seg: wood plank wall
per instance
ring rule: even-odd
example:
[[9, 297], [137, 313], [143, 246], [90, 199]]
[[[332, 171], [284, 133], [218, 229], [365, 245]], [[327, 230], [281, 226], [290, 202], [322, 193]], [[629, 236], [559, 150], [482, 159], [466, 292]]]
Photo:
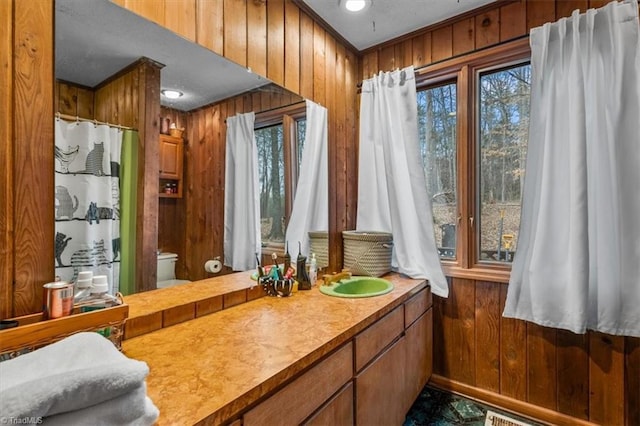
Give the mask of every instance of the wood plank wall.
[[94, 90], [91, 88], [80, 86], [76, 84], [62, 81], [55, 81], [54, 106], [55, 112], [88, 119], [94, 119]]
[[0, 319], [13, 316], [14, 245], [13, 228], [13, 210], [14, 188], [12, 179], [14, 158], [12, 141], [13, 137], [13, 49], [14, 45], [13, 36], [13, 2], [3, 1], [0, 5], [0, 162], [3, 166], [0, 176], [2, 183], [0, 187], [0, 199], [4, 201], [0, 205]]
[[160, 99], [160, 71], [162, 66], [150, 60], [143, 58], [99, 86], [95, 92], [95, 119], [102, 121], [131, 127], [138, 130], [138, 175], [136, 227], [136, 291], [148, 291], [156, 288], [157, 264], [158, 200], [157, 190], [159, 169]]
[[356, 138], [356, 89], [358, 66], [358, 55], [344, 46], [290, 0], [249, 1], [235, 0], [213, 1], [203, 0], [113, 0], [118, 4], [205, 47], [295, 93], [325, 106], [329, 113], [329, 186], [336, 195], [329, 200], [330, 264], [338, 271], [342, 263], [342, 248], [341, 231], [355, 227], [355, 183], [347, 175], [356, 165], [356, 155], [352, 148]]
[[[608, 425], [640, 425], [640, 339], [592, 332], [582, 335], [502, 317], [508, 284], [456, 278], [450, 278], [450, 294], [448, 299], [434, 297], [434, 370], [439, 385], [559, 424], [574, 424], [577, 419]], [[557, 412], [571, 417], [556, 416]]]
[[[450, 277], [450, 295], [448, 299], [434, 297], [434, 370], [436, 384], [546, 419], [557, 424], [574, 424], [579, 420], [608, 425], [640, 425], [640, 339], [592, 333], [581, 335], [502, 317], [507, 288], [506, 284]], [[494, 5], [378, 46], [363, 52], [360, 78], [367, 78], [380, 70], [385, 71], [410, 65], [419, 67], [526, 35], [530, 28], [570, 15], [572, 10], [603, 6], [607, 1], [518, 1]]]
[[51, 143], [53, 136], [53, 0], [43, 0], [35, 2], [4, 1], [0, 7], [0, 45], [0, 83], [2, 90], [0, 105], [0, 157], [2, 161], [1, 176], [3, 183], [0, 193], [2, 197], [0, 211], [1, 253], [0, 264], [0, 313], [1, 317], [26, 314], [40, 310], [42, 305], [42, 284], [54, 279], [54, 237], [53, 214], [54, 209], [53, 190], [54, 157]]

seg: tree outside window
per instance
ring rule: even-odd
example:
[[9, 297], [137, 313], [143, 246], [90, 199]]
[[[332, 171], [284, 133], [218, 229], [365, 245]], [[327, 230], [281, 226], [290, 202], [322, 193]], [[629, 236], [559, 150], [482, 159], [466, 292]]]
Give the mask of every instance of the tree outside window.
[[264, 117], [257, 117], [255, 133], [258, 155], [258, 164], [260, 199], [261, 229], [261, 238], [263, 246], [274, 246], [279, 247], [284, 245], [287, 224], [291, 212], [303, 147], [306, 125], [305, 108], [294, 110], [289, 109], [285, 112], [271, 111]]
[[261, 238], [263, 242], [284, 242], [285, 196], [284, 175], [285, 168], [283, 142], [283, 125], [278, 125], [267, 127], [254, 131], [258, 150], [258, 162], [260, 197], [261, 229]]
[[525, 162], [528, 136], [530, 88], [531, 74], [530, 65], [526, 64], [504, 69], [479, 74], [479, 129], [478, 133], [479, 145], [479, 200], [480, 221], [478, 225], [479, 231], [479, 261], [512, 262], [517, 245], [521, 207]]
[[506, 46], [500, 46], [431, 66], [416, 72], [419, 141], [427, 189], [431, 201], [435, 239], [446, 275], [465, 277], [480, 277], [507, 283], [510, 264], [517, 248], [529, 121], [531, 67], [529, 63], [530, 51], [527, 43], [518, 41]]
[[437, 247], [441, 258], [450, 259], [456, 259], [457, 188], [456, 109], [456, 83], [447, 84], [422, 90], [417, 93], [418, 111], [419, 138], [427, 189], [432, 203], [434, 228]]

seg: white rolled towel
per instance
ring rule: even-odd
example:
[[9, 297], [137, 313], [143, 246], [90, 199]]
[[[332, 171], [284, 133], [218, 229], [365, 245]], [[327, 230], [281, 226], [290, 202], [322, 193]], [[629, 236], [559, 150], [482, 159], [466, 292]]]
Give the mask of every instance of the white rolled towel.
[[147, 364], [127, 357], [116, 349], [110, 341], [95, 332], [81, 332], [32, 352], [4, 362], [0, 362], [0, 411], [3, 417], [21, 418], [28, 417], [45, 417], [60, 413], [78, 410], [110, 400], [133, 391], [141, 386], [149, 372]]
[[134, 390], [118, 397], [83, 409], [67, 412], [44, 418], [42, 423], [48, 426], [84, 426], [88, 425], [97, 426], [120, 426], [124, 425], [133, 426], [148, 426], [153, 425], [159, 416], [159, 412], [157, 408], [146, 394], [146, 386], [143, 384]]

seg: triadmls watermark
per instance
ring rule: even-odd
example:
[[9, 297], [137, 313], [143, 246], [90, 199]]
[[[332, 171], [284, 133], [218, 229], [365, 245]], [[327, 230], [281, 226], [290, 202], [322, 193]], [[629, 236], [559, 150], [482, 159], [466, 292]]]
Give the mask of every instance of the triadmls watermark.
[[37, 425], [43, 423], [43, 417], [37, 416], [39, 417], [33, 416], [29, 416], [25, 417], [0, 417], [0, 424], [3, 425], [32, 425], [30, 424]]

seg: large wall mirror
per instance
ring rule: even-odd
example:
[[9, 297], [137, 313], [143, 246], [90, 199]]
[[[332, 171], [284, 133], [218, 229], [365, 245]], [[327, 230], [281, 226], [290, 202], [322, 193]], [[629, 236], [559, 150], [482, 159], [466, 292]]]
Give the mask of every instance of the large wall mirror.
[[[304, 99], [186, 39], [107, 0], [56, 0], [55, 31], [56, 121], [56, 206], [56, 273], [69, 275], [93, 265], [117, 263], [118, 269], [126, 251], [122, 245], [122, 228], [101, 237], [97, 229], [112, 227], [111, 223], [124, 218], [124, 212], [108, 203], [131, 195], [122, 190], [115, 196], [118, 183], [108, 179], [121, 171], [114, 150], [101, 141], [109, 131], [96, 135], [85, 132], [86, 146], [64, 138], [59, 144], [57, 138], [68, 130], [57, 122], [72, 125], [87, 119], [86, 126], [100, 127], [101, 121], [146, 132], [146, 142], [158, 140], [166, 122], [185, 129], [181, 197], [162, 197], [162, 182], [156, 177], [152, 184], [158, 187], [156, 215], [158, 234], [146, 237], [150, 244], [134, 244], [138, 279], [156, 278], [156, 263], [147, 261], [159, 251], [178, 254], [175, 266], [176, 278], [194, 281], [212, 276], [203, 269], [207, 261], [223, 255], [225, 119], [239, 113], [255, 111], [257, 135], [261, 140], [264, 165], [269, 150], [278, 151], [278, 160], [292, 165], [287, 167], [290, 172], [263, 175], [280, 186], [278, 190], [264, 191], [263, 231], [277, 243], [284, 235], [276, 216], [282, 216], [284, 223], [290, 210], [301, 146], [299, 142], [304, 135]], [[160, 89], [172, 89], [183, 93], [177, 100], [160, 95]], [[82, 180], [88, 178], [104, 181], [99, 184], [105, 194], [96, 196], [98, 189]], [[64, 226], [81, 225], [87, 242]], [[160, 160], [157, 149], [155, 155], [137, 159], [149, 165]], [[136, 284], [131, 290], [150, 290], [155, 283]], [[92, 196], [83, 198], [76, 192], [83, 186]], [[70, 179], [80, 177], [80, 183], [68, 183], [59, 176]], [[126, 142], [120, 142], [119, 150], [126, 156]], [[155, 103], [157, 114], [149, 114], [148, 108]], [[153, 79], [153, 70], [157, 70], [159, 78]], [[150, 220], [138, 214], [137, 220]], [[144, 97], [156, 96], [152, 102]], [[154, 127], [148, 122], [158, 120]], [[141, 195], [138, 187], [138, 206]], [[151, 170], [159, 170], [157, 163]]]

